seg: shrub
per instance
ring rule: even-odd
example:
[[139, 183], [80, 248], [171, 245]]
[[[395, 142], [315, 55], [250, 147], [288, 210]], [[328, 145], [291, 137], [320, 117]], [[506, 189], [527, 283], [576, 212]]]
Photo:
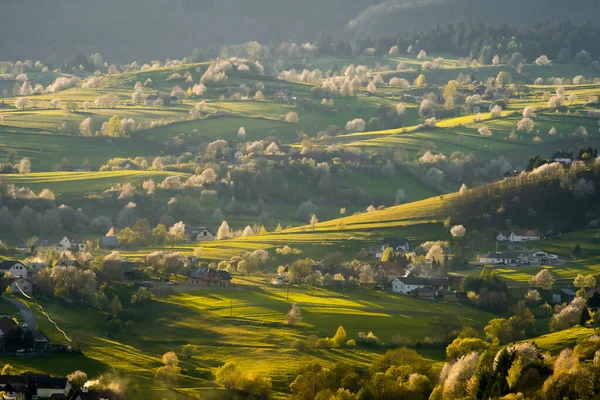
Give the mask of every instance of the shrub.
[[371, 332], [370, 331], [367, 335], [363, 332], [359, 332], [358, 337], [356, 341], [359, 345], [366, 347], [377, 347], [381, 345], [381, 343], [377, 336], [376, 336]]
[[352, 339], [350, 339], [346, 342], [346, 346], [351, 347], [355, 347], [357, 343], [356, 344], [356, 340]]
[[306, 341], [301, 339], [294, 339], [291, 344], [291, 348], [296, 349], [294, 350], [300, 351], [302, 352], [307, 350], [308, 349], [308, 345]]
[[316, 349], [317, 348], [322, 349], [329, 349], [333, 348], [333, 342], [328, 339], [318, 338], [315, 344]]

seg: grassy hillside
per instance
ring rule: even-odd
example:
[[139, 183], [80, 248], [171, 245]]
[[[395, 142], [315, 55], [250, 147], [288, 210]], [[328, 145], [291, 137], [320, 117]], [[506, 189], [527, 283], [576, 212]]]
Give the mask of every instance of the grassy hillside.
[[[451, 313], [462, 323], [480, 328], [492, 317], [486, 313], [458, 305], [426, 302], [382, 293], [373, 294], [357, 292], [341, 293], [325, 289], [291, 288], [288, 295], [286, 289], [265, 286], [255, 279], [240, 278], [235, 282], [252, 286], [245, 289], [218, 291], [200, 290], [177, 294], [158, 299], [142, 306], [129, 306], [126, 301], [130, 289], [120, 288], [119, 293], [125, 307], [135, 311], [137, 316], [133, 327], [119, 334], [113, 339], [106, 339], [105, 314], [62, 303], [43, 303], [46, 310], [68, 334], [85, 331], [87, 344], [84, 357], [70, 360], [90, 374], [98, 374], [112, 369], [132, 386], [138, 386], [138, 395], [153, 393], [152, 399], [165, 395], [164, 389], [153, 382], [154, 371], [160, 364], [160, 355], [169, 350], [180, 352], [182, 346], [189, 343], [199, 347], [193, 359], [181, 361], [186, 376], [180, 385], [182, 394], [216, 390], [211, 382], [215, 368], [230, 360], [236, 361], [244, 370], [259, 372], [272, 379], [276, 393], [282, 398], [286, 397], [287, 385], [301, 365], [317, 362], [327, 365], [343, 360], [350, 361], [358, 367], [366, 367], [379, 353], [363, 349], [313, 350], [302, 352], [290, 348], [291, 341], [314, 333], [321, 337], [331, 337], [339, 325], [344, 325], [349, 337], [355, 337], [359, 331], [373, 331], [383, 342], [390, 343], [394, 335], [407, 336], [416, 341], [432, 334], [429, 324], [433, 316]], [[63, 375], [69, 372], [70, 366], [53, 357], [49, 360], [39, 359], [8, 359], [11, 365]], [[303, 315], [303, 322], [294, 328], [284, 324], [284, 316], [293, 303], [300, 304]], [[64, 343], [64, 339], [41, 317], [41, 328], [55, 340]]]

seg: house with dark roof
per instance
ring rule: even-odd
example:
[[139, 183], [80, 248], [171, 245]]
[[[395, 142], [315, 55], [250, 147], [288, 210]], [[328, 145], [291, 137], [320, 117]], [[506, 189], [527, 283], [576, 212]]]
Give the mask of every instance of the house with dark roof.
[[385, 262], [380, 261], [375, 264], [373, 269], [375, 274], [376, 280], [379, 281], [389, 282], [393, 281], [397, 277], [401, 277], [406, 275], [406, 269], [400, 266], [397, 262], [393, 261], [389, 261]]
[[54, 251], [58, 253], [60, 253], [68, 249], [63, 246], [63, 245], [57, 242], [53, 242], [49, 240], [45, 239], [41, 239], [34, 243], [33, 247], [35, 251], [39, 251], [44, 252]]
[[32, 296], [35, 295], [35, 290], [36, 286], [30, 281], [26, 279], [19, 276], [11, 276], [8, 277], [10, 284], [11, 292], [16, 295], [24, 294], [28, 296]]
[[176, 105], [181, 104], [181, 100], [177, 97], [175, 96], [171, 96], [166, 99], [165, 104], [172, 105]]
[[118, 169], [121, 170], [141, 170], [142, 168], [131, 160], [126, 160], [124, 161], [118, 165]]
[[118, 400], [122, 398], [116, 393], [109, 389], [92, 389], [85, 386], [72, 393], [68, 400]]
[[573, 161], [573, 156], [572, 152], [562, 150], [554, 153], [551, 158], [553, 162], [558, 162], [565, 165], [570, 165]]
[[73, 266], [79, 268], [81, 267], [81, 265], [79, 261], [74, 259], [62, 258], [55, 264], [55, 266], [62, 267], [68, 267]]
[[57, 399], [61, 398], [65, 399], [71, 388], [70, 384], [67, 378], [58, 378], [43, 374], [24, 373], [20, 375], [0, 375], [0, 389], [6, 393], [6, 398], [27, 399], [31, 399], [35, 397], [41, 399]]
[[119, 247], [118, 240], [116, 236], [102, 236], [100, 239], [100, 247], [107, 250], [111, 250], [118, 249]]
[[5, 260], [0, 263], [0, 271], [11, 276], [26, 278], [28, 274], [28, 270], [26, 266], [20, 262], [15, 260]]
[[151, 105], [149, 106], [155, 105], [159, 98], [159, 96], [155, 94], [150, 94], [145, 98], [144, 103], [146, 105]]
[[406, 252], [410, 250], [410, 246], [408, 240], [404, 238], [394, 237], [389, 237], [383, 239], [381, 243], [381, 250], [383, 251], [388, 248], [391, 248], [393, 252]]
[[428, 289], [433, 291], [442, 290], [450, 290], [450, 284], [447, 278], [439, 278], [427, 277], [423, 278], [411, 277], [398, 277], [393, 280], [392, 287], [393, 292], [403, 294], [407, 294], [422, 289]]
[[192, 285], [195, 285], [203, 287], [226, 287], [231, 286], [231, 281], [232, 277], [227, 271], [223, 270], [219, 270], [209, 267], [207, 268], [201, 268], [195, 271], [190, 274], [190, 278]]
[[86, 251], [87, 249], [87, 244], [86, 240], [81, 237], [77, 236], [65, 236], [61, 242], [64, 246], [68, 246], [71, 250], [80, 251]]
[[215, 236], [214, 232], [205, 227], [194, 227], [192, 228], [186, 229], [186, 236], [188, 240], [192, 242], [201, 241], [210, 241], [214, 240]]

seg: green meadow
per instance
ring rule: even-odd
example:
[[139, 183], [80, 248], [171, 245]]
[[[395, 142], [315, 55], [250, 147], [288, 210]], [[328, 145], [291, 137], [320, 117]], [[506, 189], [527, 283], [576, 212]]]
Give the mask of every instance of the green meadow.
[[[260, 279], [239, 277], [233, 282], [246, 287], [226, 290], [196, 289], [156, 299], [142, 306], [128, 305], [131, 289], [119, 286], [116, 291], [126, 308], [135, 312], [134, 325], [113, 337], [107, 337], [106, 325], [107, 314], [58, 302], [42, 302], [46, 311], [68, 335], [78, 332], [85, 332], [85, 355], [68, 359], [90, 374], [113, 372], [138, 388], [139, 394], [152, 393], [152, 398], [159, 398], [167, 392], [153, 381], [154, 370], [160, 366], [160, 356], [171, 349], [180, 354], [182, 345], [191, 344], [197, 346], [196, 354], [189, 360], [180, 356], [185, 376], [177, 389], [186, 394], [218, 390], [212, 382], [214, 369], [227, 361], [234, 360], [248, 372], [259, 372], [273, 380], [275, 392], [284, 399], [287, 385], [301, 366], [313, 362], [329, 365], [344, 360], [351, 361], [364, 369], [381, 351], [356, 348], [298, 351], [289, 347], [292, 341], [313, 334], [322, 337], [331, 337], [339, 325], [343, 325], [350, 337], [356, 337], [357, 333], [371, 331], [389, 345], [395, 335], [409, 337], [414, 343], [433, 333], [430, 324], [433, 317], [450, 313], [462, 324], [482, 328], [492, 316], [462, 305], [430, 302], [378, 292], [363, 291], [339, 292], [330, 290], [300, 287], [277, 288], [264, 285]], [[10, 358], [5, 360], [17, 368], [27, 368], [63, 375], [71, 371], [62, 355], [45, 359]], [[284, 323], [284, 317], [293, 302], [301, 306], [303, 321], [292, 328]], [[66, 339], [42, 316], [38, 316], [39, 325], [55, 342], [66, 343]]]

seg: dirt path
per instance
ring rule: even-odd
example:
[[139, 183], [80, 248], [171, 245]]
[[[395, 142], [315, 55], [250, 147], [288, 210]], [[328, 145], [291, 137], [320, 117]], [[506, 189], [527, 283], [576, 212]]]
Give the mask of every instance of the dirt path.
[[16, 298], [9, 296], [3, 296], [4, 299], [9, 302], [16, 306], [19, 310], [22, 316], [24, 321], [29, 329], [34, 330], [36, 329], [36, 318], [32, 310], [26, 305]]

